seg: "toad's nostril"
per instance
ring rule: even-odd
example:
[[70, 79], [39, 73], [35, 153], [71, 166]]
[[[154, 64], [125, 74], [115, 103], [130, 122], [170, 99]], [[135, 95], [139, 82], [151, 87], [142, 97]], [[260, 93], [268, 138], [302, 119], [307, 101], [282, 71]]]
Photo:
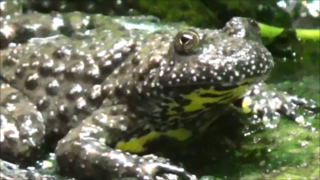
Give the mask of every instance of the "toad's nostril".
[[250, 19], [249, 22], [252, 27], [259, 27], [258, 23], [254, 20]]

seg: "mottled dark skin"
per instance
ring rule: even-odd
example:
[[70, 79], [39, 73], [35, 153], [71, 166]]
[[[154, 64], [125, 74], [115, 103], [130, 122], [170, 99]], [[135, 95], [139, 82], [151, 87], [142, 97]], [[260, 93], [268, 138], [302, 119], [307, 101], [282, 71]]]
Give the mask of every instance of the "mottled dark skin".
[[[272, 54], [263, 46], [259, 36], [260, 29], [254, 20], [245, 18], [232, 18], [223, 29], [216, 30], [192, 28], [183, 29], [172, 26], [164, 26], [156, 30], [128, 29], [128, 24], [124, 25], [123, 20], [108, 17], [79, 15], [76, 13], [63, 15], [28, 15], [42, 17], [46, 22], [38, 22], [36, 26], [30, 26], [29, 22], [18, 16], [12, 20], [3, 21], [5, 30], [11, 29], [17, 33], [2, 34], [6, 41], [16, 43], [2, 49], [0, 58], [1, 74], [1, 159], [17, 163], [29, 163], [37, 159], [42, 145], [49, 145], [55, 148], [59, 169], [63, 175], [80, 179], [93, 179], [100, 180], [116, 178], [133, 177], [140, 179], [167, 179], [170, 173], [184, 179], [196, 179], [196, 177], [167, 159], [153, 155], [143, 155], [150, 141], [165, 138], [181, 143], [198, 135], [209, 128], [213, 120], [232, 105], [242, 108], [247, 112], [252, 112], [269, 127], [275, 127], [273, 121], [277, 115], [284, 115], [304, 125], [303, 117], [295, 113], [297, 106], [304, 106], [311, 110], [316, 107], [303, 100], [266, 89], [262, 81], [267, 77], [273, 66]], [[40, 26], [47, 30], [44, 38], [34, 38], [27, 41], [18, 41], [19, 28], [26, 29], [31, 28], [38, 32]], [[148, 136], [149, 140], [140, 144], [142, 149], [126, 149], [122, 143]], [[176, 129], [181, 130], [179, 135], [172, 135]], [[34, 33], [30, 37], [39, 37], [39, 33]], [[52, 26], [47, 20], [58, 23]], [[15, 26], [14, 21], [21, 23], [19, 27]], [[69, 20], [78, 17], [81, 21]], [[135, 22], [141, 19], [130, 18]]]

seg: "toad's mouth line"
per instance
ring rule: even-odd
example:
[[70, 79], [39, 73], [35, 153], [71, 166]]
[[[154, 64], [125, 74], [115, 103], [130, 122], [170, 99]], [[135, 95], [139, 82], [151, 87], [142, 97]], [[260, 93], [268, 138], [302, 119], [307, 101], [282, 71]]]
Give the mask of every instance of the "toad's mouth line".
[[172, 88], [177, 87], [192, 87], [196, 86], [201, 87], [201, 86], [208, 87], [214, 87], [215, 89], [228, 90], [233, 89], [239, 86], [247, 85], [251, 85], [253, 83], [253, 79], [249, 79], [249, 80], [242, 81], [231, 83], [209, 83], [205, 82], [197, 83], [185, 83], [169, 85], [164, 85], [164, 87]]
[[202, 88], [200, 87], [209, 88], [214, 88], [214, 89], [223, 91], [224, 90], [230, 90], [236, 88], [240, 86], [251, 86], [252, 84], [256, 84], [261, 82], [267, 79], [268, 78], [268, 74], [267, 76], [257, 77], [251, 77], [247, 79], [244, 79], [240, 81], [234, 82], [215, 82], [217, 83], [209, 82], [204, 82], [186, 83], [172, 84], [170, 85], [166, 84], [162, 86], [165, 88], [180, 88], [187, 87], [185, 88], [191, 87], [195, 87]]

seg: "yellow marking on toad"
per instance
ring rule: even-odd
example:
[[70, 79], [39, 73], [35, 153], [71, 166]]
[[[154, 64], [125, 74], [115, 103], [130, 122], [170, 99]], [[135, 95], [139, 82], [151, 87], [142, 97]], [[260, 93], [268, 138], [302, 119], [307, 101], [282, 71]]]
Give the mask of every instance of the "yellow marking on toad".
[[[184, 96], [184, 98], [189, 100], [192, 102], [183, 108], [187, 112], [199, 110], [205, 108], [204, 104], [209, 103], [217, 103], [221, 104], [228, 103], [237, 98], [241, 97], [245, 92], [248, 87], [248, 85], [242, 85], [233, 89], [224, 91], [218, 91], [212, 88], [206, 90], [201, 88], [197, 90], [196, 90], [189, 94]], [[200, 96], [204, 94], [211, 94], [216, 96], [221, 95], [217, 97], [202, 97]]]
[[152, 132], [148, 134], [139, 138], [133, 138], [126, 142], [124, 142], [122, 141], [117, 143], [116, 148], [128, 152], [136, 153], [143, 152], [146, 150], [144, 146], [147, 142], [151, 141], [160, 137], [161, 134], [158, 132]]
[[41, 168], [45, 169], [50, 168], [54, 167], [53, 166], [53, 163], [51, 161], [45, 160], [42, 162], [42, 164]]
[[188, 130], [181, 128], [180, 129], [172, 130], [167, 131], [166, 134], [168, 137], [172, 137], [178, 140], [179, 141], [184, 141], [191, 137], [192, 136], [192, 132]]
[[177, 107], [179, 107], [179, 103], [178, 105], [176, 102], [172, 102], [168, 104], [168, 113], [166, 114], [170, 115], [174, 115], [178, 113], [172, 109], [174, 108]]
[[181, 128], [180, 129], [172, 130], [170, 130], [166, 132], [158, 132], [154, 131], [146, 135], [139, 138], [133, 138], [130, 140], [126, 142], [124, 142], [122, 141], [117, 143], [116, 148], [127, 152], [136, 153], [141, 153], [147, 150], [144, 146], [145, 146], [145, 144], [159, 138], [161, 136], [165, 136], [173, 138], [179, 141], [184, 141], [188, 139], [192, 136], [192, 132], [188, 130]]
[[243, 100], [242, 105], [242, 109], [244, 113], [249, 113], [253, 110], [249, 107], [252, 103], [252, 99], [249, 97], [245, 97]]
[[177, 115], [173, 115], [175, 116], [171, 116], [167, 119], [170, 121], [181, 119], [181, 117]]

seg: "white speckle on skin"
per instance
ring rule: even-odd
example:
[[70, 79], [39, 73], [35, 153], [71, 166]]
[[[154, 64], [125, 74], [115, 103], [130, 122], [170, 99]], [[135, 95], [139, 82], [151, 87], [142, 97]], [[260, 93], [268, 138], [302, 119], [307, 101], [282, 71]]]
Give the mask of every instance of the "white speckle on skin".
[[296, 118], [295, 120], [298, 124], [302, 125], [305, 124], [305, 121], [303, 116], [300, 116]]
[[197, 81], [197, 77], [195, 76], [193, 76], [193, 81], [196, 82]]
[[164, 71], [160, 71], [160, 72], [159, 76], [162, 77], [164, 73]]
[[256, 89], [253, 91], [255, 95], [259, 94], [260, 92], [260, 90], [258, 89]]

